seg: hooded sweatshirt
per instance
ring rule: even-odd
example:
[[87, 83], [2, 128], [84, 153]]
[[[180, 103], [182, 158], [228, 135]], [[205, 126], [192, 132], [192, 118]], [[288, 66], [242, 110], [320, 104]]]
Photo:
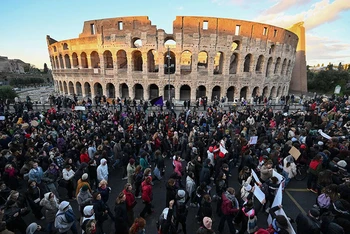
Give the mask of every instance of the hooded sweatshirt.
[[40, 205], [44, 207], [45, 208], [45, 212], [46, 222], [53, 222], [55, 221], [55, 217], [58, 210], [59, 205], [58, 200], [55, 196], [51, 200], [49, 199], [51, 192], [49, 192], [44, 194], [44, 198], [40, 201]]
[[26, 232], [26, 234], [34, 234], [38, 227], [38, 224], [36, 223], [32, 223], [27, 227]]
[[[59, 209], [57, 213], [56, 212], [55, 224], [55, 228], [57, 228], [61, 234], [62, 233], [69, 231], [72, 226], [75, 222], [68, 223], [68, 222], [65, 216], [65, 212], [69, 209], [73, 209], [72, 208], [69, 203], [70, 202], [64, 201], [62, 201], [59, 206]], [[69, 207], [68, 208], [68, 209], [65, 208]]]
[[104, 180], [108, 181], [108, 166], [107, 164], [103, 165], [104, 162], [107, 162], [107, 160], [103, 158], [100, 160], [100, 164], [97, 168], [97, 178], [99, 181]]
[[[86, 226], [86, 222], [87, 224], [88, 220], [92, 220], [95, 219], [95, 215], [93, 211], [93, 205], [89, 205], [85, 207], [83, 211], [84, 216], [82, 218], [81, 223], [82, 229], [84, 229]], [[82, 233], [85, 233], [84, 230], [82, 230]]]

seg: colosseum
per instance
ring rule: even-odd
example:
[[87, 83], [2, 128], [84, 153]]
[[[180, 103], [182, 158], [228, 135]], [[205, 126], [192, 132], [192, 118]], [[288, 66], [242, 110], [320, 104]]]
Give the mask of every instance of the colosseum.
[[203, 17], [177, 16], [173, 23], [173, 33], [169, 34], [153, 25], [146, 15], [136, 17], [122, 17], [88, 21], [84, 22], [83, 30], [78, 38], [57, 41], [47, 35], [47, 42], [56, 90], [62, 94], [71, 95], [76, 94], [82, 97], [93, 97], [97, 95], [105, 95], [109, 98], [127, 98], [148, 100], [163, 95], [164, 99], [173, 98], [177, 100], [194, 100], [200, 97], [207, 96], [209, 100], [226, 96], [229, 102], [239, 101], [242, 97], [248, 99], [257, 95], [275, 98], [288, 94], [297, 52], [298, 36], [292, 32], [282, 28], [265, 24], [233, 19]]

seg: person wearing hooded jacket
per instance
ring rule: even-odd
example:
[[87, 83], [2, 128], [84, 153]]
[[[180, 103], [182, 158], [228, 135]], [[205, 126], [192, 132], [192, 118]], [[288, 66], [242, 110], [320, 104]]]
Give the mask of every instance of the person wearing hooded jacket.
[[107, 160], [103, 158], [100, 160], [100, 164], [97, 168], [97, 177], [98, 181], [100, 181], [104, 180], [108, 181], [108, 174], [109, 176], [107, 161]]
[[55, 219], [56, 214], [58, 210], [59, 204], [59, 202], [54, 193], [50, 192], [44, 194], [44, 198], [40, 201], [40, 205], [44, 207], [45, 211], [45, 216], [47, 225], [45, 230], [51, 233], [53, 232], [53, 230]]
[[42, 228], [41, 226], [34, 222], [32, 223], [28, 226], [26, 230], [26, 234], [35, 234], [44, 233], [40, 231], [43, 229]]
[[83, 215], [81, 219], [81, 224], [82, 234], [84, 234], [86, 232], [86, 228], [87, 224], [90, 220], [94, 220], [95, 218], [95, 214], [93, 209], [93, 205], [87, 205], [89, 206], [85, 206], [83, 211]]
[[236, 230], [233, 224], [233, 219], [235, 215], [239, 210], [239, 204], [236, 198], [235, 197], [235, 190], [231, 187], [229, 187], [222, 195], [222, 203], [221, 207], [222, 211], [222, 214], [218, 228], [219, 233], [223, 233], [223, 231], [225, 222], [226, 220], [229, 227], [229, 229], [231, 234], [235, 234]]
[[169, 207], [164, 209], [161, 215], [159, 223], [160, 227], [159, 226], [160, 232], [162, 234], [176, 234], [177, 232], [177, 230], [174, 223], [174, 210], [173, 208], [174, 204], [174, 200], [171, 200], [169, 203]]
[[179, 223], [181, 223], [182, 227], [182, 230], [184, 234], [187, 234], [186, 222], [188, 211], [187, 203], [189, 199], [189, 197], [186, 193], [185, 191], [180, 189], [177, 192], [174, 205], [175, 207], [176, 215], [176, 219], [175, 226], [177, 230], [178, 228]]
[[[67, 201], [62, 201], [59, 206], [58, 208], [58, 212], [56, 213], [55, 222], [55, 226], [61, 234], [65, 234], [70, 230], [74, 233], [72, 234], [77, 234], [76, 219], [76, 218], [72, 209], [69, 202]], [[67, 217], [71, 217], [69, 218], [67, 220]]]

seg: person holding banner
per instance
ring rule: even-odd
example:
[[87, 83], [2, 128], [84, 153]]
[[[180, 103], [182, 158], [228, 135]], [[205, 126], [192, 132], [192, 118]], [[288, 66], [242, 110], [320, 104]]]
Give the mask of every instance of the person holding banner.
[[282, 205], [280, 205], [272, 208], [271, 208], [269, 212], [272, 218], [272, 222], [268, 228], [267, 227], [267, 231], [269, 231], [269, 233], [282, 234], [289, 234], [288, 229], [289, 227], [287, 218], [283, 215], [276, 215], [276, 213], [275, 212], [282, 208]]

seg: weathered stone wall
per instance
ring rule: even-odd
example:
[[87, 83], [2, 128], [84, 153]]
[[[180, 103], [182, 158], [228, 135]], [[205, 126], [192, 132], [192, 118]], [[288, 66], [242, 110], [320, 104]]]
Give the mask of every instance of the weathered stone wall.
[[[256, 95], [279, 97], [288, 93], [291, 76], [295, 60], [298, 36], [288, 30], [270, 25], [240, 20], [204, 17], [177, 16], [173, 23], [173, 34], [167, 34], [161, 29], [157, 29], [145, 15], [136, 17], [123, 17], [88, 21], [84, 22], [83, 30], [79, 38], [61, 41], [57, 42], [48, 35], [47, 39], [54, 79], [58, 90], [62, 93], [71, 94], [75, 93], [84, 96], [105, 95], [109, 97], [129, 97], [139, 99], [149, 99], [162, 94], [166, 99], [169, 94], [167, 90], [169, 81], [171, 85], [171, 95], [180, 100], [189, 99], [193, 100], [201, 96], [208, 96], [210, 100], [215, 97], [227, 96], [230, 101], [238, 100], [242, 97], [248, 99]], [[164, 43], [170, 40], [176, 41], [176, 46], [170, 46], [170, 56], [168, 56], [168, 46]], [[168, 62], [173, 66], [168, 69]], [[137, 45], [142, 40], [142, 46]]]

